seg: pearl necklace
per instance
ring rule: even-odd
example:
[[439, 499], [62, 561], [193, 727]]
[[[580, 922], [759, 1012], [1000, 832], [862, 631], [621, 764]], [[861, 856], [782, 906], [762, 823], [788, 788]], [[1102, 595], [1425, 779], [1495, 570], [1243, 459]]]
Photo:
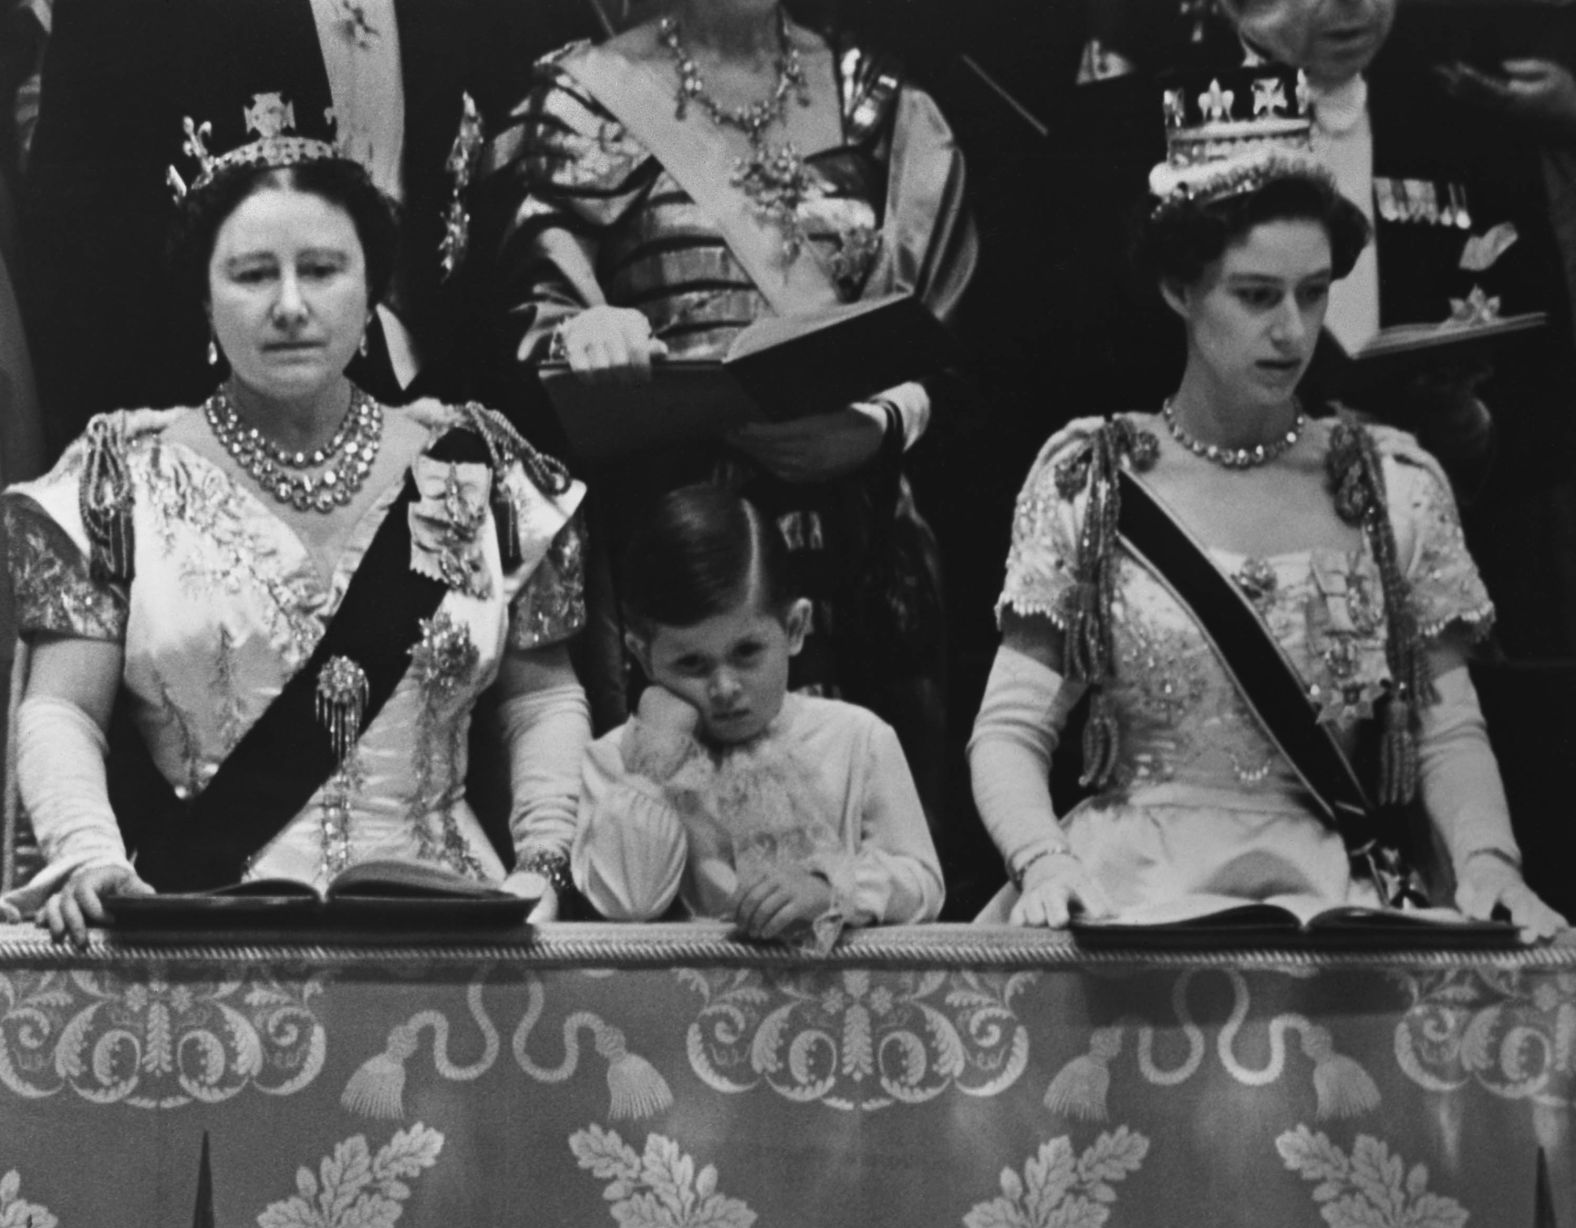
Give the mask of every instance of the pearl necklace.
[[1278, 458], [1296, 444], [1307, 422], [1306, 416], [1298, 405], [1292, 426], [1281, 436], [1266, 444], [1261, 443], [1249, 448], [1231, 448], [1204, 443], [1188, 434], [1181, 426], [1176, 418], [1173, 398], [1168, 398], [1162, 405], [1162, 416], [1173, 438], [1194, 455], [1229, 469], [1246, 469], [1264, 465]]
[[[256, 427], [245, 424], [222, 387], [205, 402], [204, 413], [212, 431], [232, 459], [279, 502], [301, 511], [314, 510], [325, 514], [348, 503], [367, 480], [381, 443], [383, 420], [382, 407], [359, 388], [353, 388], [348, 411], [328, 446], [309, 453], [287, 451], [266, 438]], [[288, 471], [327, 465], [316, 474]]]

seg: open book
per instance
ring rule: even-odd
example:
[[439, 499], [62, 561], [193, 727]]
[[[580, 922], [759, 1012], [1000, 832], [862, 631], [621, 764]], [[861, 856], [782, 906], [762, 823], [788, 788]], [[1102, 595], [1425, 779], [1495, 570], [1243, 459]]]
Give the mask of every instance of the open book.
[[953, 343], [944, 325], [913, 295], [899, 294], [842, 304], [816, 313], [763, 317], [737, 333], [722, 360], [657, 360], [650, 383], [587, 382], [562, 363], [544, 363], [538, 372], [575, 455], [582, 460], [612, 459], [647, 448], [710, 438], [747, 423], [778, 421], [839, 409], [900, 383], [933, 375], [950, 361]]
[[1074, 917], [1070, 928], [1080, 942], [1092, 945], [1162, 947], [1239, 946], [1255, 944], [1283, 945], [1289, 942], [1314, 942], [1328, 946], [1417, 947], [1519, 946], [1518, 929], [1507, 921], [1474, 920], [1448, 908], [1391, 909], [1338, 904], [1314, 896], [1291, 894], [1255, 901], [1225, 895], [1193, 894], [1124, 912], [1112, 918], [1095, 919]]
[[523, 921], [534, 902], [436, 865], [389, 859], [363, 861], [344, 870], [322, 889], [298, 880], [273, 878], [248, 881], [204, 892], [111, 897], [104, 902], [116, 928], [157, 929], [243, 928], [308, 925], [329, 928], [411, 928], [515, 925]]

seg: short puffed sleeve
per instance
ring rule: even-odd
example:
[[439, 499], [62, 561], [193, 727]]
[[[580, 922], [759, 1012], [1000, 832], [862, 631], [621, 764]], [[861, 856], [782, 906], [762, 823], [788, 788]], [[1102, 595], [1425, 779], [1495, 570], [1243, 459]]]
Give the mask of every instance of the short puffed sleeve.
[[81, 438], [68, 448], [51, 472], [35, 480], [7, 489], [0, 498], [0, 514], [3, 518], [9, 574], [14, 593], [18, 634], [48, 633], [115, 642], [124, 641], [128, 606], [126, 586], [97, 574], [91, 565], [91, 548], [81, 511], [80, 490], [87, 457], [87, 443]]
[[1017, 498], [1004, 586], [996, 606], [998, 622], [1005, 611], [1049, 617], [1059, 628], [1065, 626], [1064, 597], [1076, 582], [1077, 544], [1084, 509], [1087, 504], [1091, 439], [1102, 423], [1098, 418], [1077, 419], [1051, 437], [1039, 453]]
[[1448, 481], [1437, 461], [1408, 434], [1391, 429], [1371, 427], [1381, 457], [1389, 512], [1396, 537], [1398, 561], [1408, 582], [1418, 629], [1425, 640], [1436, 639], [1449, 628], [1460, 627], [1475, 639], [1486, 635], [1493, 622], [1494, 606], [1466, 544], [1456, 506]]
[[579, 631], [586, 622], [584, 570], [585, 536], [583, 511], [578, 508], [553, 538], [547, 551], [514, 601], [511, 610], [509, 641], [511, 647], [528, 650], [566, 640]]

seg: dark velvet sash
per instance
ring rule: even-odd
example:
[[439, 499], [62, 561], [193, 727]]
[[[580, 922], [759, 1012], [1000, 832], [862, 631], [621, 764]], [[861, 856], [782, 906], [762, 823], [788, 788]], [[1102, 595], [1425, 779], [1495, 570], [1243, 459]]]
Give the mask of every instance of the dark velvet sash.
[[1347, 757], [1329, 729], [1317, 720], [1303, 681], [1248, 600], [1145, 486], [1124, 469], [1121, 473], [1118, 530], [1129, 550], [1166, 584], [1196, 618], [1241, 695], [1306, 786], [1326, 822], [1339, 831], [1350, 854], [1356, 859], [1372, 858], [1381, 834], [1379, 817]]
[[[161, 892], [205, 890], [238, 882], [248, 861], [296, 817], [337, 767], [330, 736], [314, 715], [319, 671], [332, 656], [346, 656], [358, 664], [368, 677], [369, 691], [360, 730], [368, 728], [408, 668], [410, 649], [419, 641], [421, 620], [432, 617], [448, 588], [440, 581], [412, 572], [409, 509], [418, 495], [413, 471], [379, 528], [315, 651], [237, 744], [201, 793], [185, 802], [159, 777], [160, 793], [140, 807], [148, 812], [137, 828], [136, 864], [139, 875]], [[427, 454], [444, 462], [488, 463], [484, 441], [469, 430], [454, 427], [429, 448]]]

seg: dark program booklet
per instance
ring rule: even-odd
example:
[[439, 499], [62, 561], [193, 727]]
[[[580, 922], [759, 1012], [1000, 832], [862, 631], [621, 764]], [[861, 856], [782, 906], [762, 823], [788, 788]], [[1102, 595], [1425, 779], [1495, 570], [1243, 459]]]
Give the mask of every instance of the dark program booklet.
[[921, 301], [907, 293], [842, 304], [817, 313], [763, 317], [737, 333], [722, 360], [657, 359], [647, 382], [588, 381], [579, 377], [563, 362], [544, 363], [538, 372], [576, 458], [592, 461], [615, 459], [645, 449], [716, 437], [735, 427], [834, 411], [901, 383], [931, 376], [953, 361], [954, 348], [950, 332]]
[[438, 866], [388, 859], [363, 861], [344, 870], [323, 889], [297, 880], [273, 878], [248, 881], [202, 892], [113, 897], [104, 901], [115, 928], [144, 930], [249, 929], [257, 928], [388, 929], [400, 930], [514, 926], [523, 922], [535, 902]]
[[1276, 946], [1288, 945], [1411, 949], [1509, 947], [1520, 946], [1518, 929], [1508, 921], [1474, 919], [1448, 908], [1393, 909], [1337, 904], [1308, 895], [1282, 895], [1259, 900], [1199, 893], [1101, 919], [1073, 918], [1069, 929], [1085, 945], [1146, 948]]

